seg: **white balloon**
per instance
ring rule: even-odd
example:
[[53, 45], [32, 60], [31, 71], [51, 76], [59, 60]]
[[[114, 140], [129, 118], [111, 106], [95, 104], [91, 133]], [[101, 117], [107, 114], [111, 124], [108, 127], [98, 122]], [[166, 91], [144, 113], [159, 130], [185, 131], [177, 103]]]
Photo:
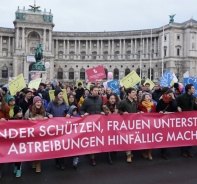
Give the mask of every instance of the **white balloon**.
[[50, 63], [49, 62], [45, 62], [45, 67], [48, 68], [50, 67]]

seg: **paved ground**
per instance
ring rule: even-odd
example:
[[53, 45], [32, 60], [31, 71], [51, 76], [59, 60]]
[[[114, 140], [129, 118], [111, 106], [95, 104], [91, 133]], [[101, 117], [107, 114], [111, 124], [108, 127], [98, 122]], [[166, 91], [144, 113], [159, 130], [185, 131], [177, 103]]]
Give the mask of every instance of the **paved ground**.
[[114, 164], [110, 166], [107, 162], [106, 153], [98, 154], [96, 156], [97, 165], [94, 167], [90, 165], [88, 156], [80, 156], [80, 164], [77, 170], [72, 169], [72, 158], [65, 158], [67, 168], [63, 171], [56, 169], [54, 160], [48, 160], [42, 161], [42, 173], [35, 173], [31, 166], [31, 162], [23, 163], [22, 174], [21, 178], [15, 178], [15, 175], [13, 173], [13, 164], [8, 164], [4, 165], [3, 172], [3, 176], [0, 180], [0, 184], [46, 184], [44, 183], [53, 184], [112, 184], [157, 184], [197, 184], [197, 148], [194, 148], [194, 152], [195, 158], [184, 158], [180, 156], [180, 149], [176, 148], [168, 149], [169, 160], [165, 160], [160, 157], [160, 150], [153, 150], [153, 161], [145, 160], [141, 155], [141, 151], [135, 151], [134, 156], [133, 163], [129, 164], [126, 163], [126, 158], [124, 152], [118, 152], [114, 160]]

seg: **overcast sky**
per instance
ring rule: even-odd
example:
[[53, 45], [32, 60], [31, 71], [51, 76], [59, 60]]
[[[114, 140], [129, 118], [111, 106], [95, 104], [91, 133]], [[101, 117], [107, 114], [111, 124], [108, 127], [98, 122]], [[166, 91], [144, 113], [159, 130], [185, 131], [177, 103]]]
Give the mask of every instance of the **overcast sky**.
[[[45, 7], [47, 12], [52, 11], [54, 18], [53, 20], [55, 25], [54, 31], [92, 32], [115, 31], [135, 30], [157, 28], [161, 27], [169, 23], [169, 15], [176, 14], [175, 18], [175, 22], [181, 23], [186, 21], [192, 18], [197, 20], [197, 0], [37, 0], [35, 4], [41, 6], [40, 10], [41, 9], [43, 12]], [[0, 0], [0, 11], [1, 15], [0, 22], [0, 27], [14, 28], [13, 22], [15, 18], [15, 12], [18, 6], [22, 9], [24, 5], [27, 10], [30, 4], [33, 5], [35, 0]]]

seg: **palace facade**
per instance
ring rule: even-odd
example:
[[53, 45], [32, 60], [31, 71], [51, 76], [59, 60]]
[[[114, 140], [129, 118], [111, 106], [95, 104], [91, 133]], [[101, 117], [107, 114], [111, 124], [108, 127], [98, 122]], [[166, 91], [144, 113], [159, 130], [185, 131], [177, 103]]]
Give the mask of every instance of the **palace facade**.
[[0, 27], [0, 77], [2, 82], [7, 81], [8, 77], [15, 77], [22, 73], [27, 83], [30, 78], [29, 74], [33, 62], [33, 58], [37, 44], [41, 42], [44, 56], [43, 63], [49, 62], [51, 66], [47, 69], [46, 78], [49, 80], [57, 79], [64, 82], [73, 82], [77, 80], [86, 80], [86, 75], [85, 70], [99, 65], [103, 65], [107, 74], [112, 71], [114, 79], [120, 79], [129, 73], [134, 70], [140, 75], [142, 79], [150, 78], [154, 81], [157, 82], [161, 76], [163, 71], [168, 70], [175, 73], [179, 79], [179, 81], [183, 81], [183, 73], [189, 71], [190, 76], [196, 76], [197, 60], [197, 21], [192, 19], [182, 23], [171, 23], [159, 28], [151, 29], [124, 31], [102, 32], [61, 32], [53, 31], [54, 26], [52, 13], [44, 11], [31, 9], [26, 10], [25, 8], [21, 9], [19, 7], [15, 13], [14, 28], [6, 28]]

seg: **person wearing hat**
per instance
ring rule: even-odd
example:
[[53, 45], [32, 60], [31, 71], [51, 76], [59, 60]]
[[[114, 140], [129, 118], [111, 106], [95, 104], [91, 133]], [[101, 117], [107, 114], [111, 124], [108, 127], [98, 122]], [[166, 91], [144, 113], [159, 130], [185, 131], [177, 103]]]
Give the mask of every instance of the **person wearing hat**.
[[9, 95], [7, 98], [7, 103], [10, 109], [9, 114], [9, 115], [11, 119], [14, 115], [14, 112], [15, 100], [14, 96]]
[[[13, 116], [9, 119], [12, 120], [18, 120], [22, 119], [23, 116], [21, 107], [17, 106], [14, 106], [13, 109]], [[21, 177], [21, 162], [15, 162], [14, 165], [14, 172], [16, 175], [16, 177]]]
[[[143, 112], [146, 113], [155, 113], [156, 111], [156, 106], [152, 100], [152, 95], [149, 93], [143, 93], [141, 101], [138, 105], [138, 110]], [[147, 150], [143, 150], [143, 157], [147, 159], [148, 158], [150, 160], [154, 159], [152, 157], [152, 150], [150, 149]]]
[[45, 89], [46, 85], [44, 83], [40, 83], [39, 89], [38, 89], [37, 93], [41, 93], [42, 94], [42, 98], [46, 100], [48, 104], [50, 101], [49, 92]]
[[[173, 92], [170, 88], [166, 87], [165, 86], [162, 90], [162, 95], [158, 103], [157, 102], [156, 110], [157, 112], [167, 114], [173, 112], [177, 112], [177, 103]], [[168, 158], [166, 152], [166, 148], [162, 148], [161, 150], [161, 154], [162, 158], [166, 159], [167, 160]]]
[[[29, 106], [29, 107], [25, 114], [25, 119], [33, 120], [33, 121], [37, 119], [48, 119], [48, 116], [47, 118], [46, 113], [43, 105], [42, 100], [39, 96], [35, 96], [33, 99], [33, 105]], [[37, 173], [41, 172], [41, 162], [39, 161], [34, 161], [32, 165], [33, 168], [35, 168]]]
[[[47, 111], [47, 115], [49, 118], [58, 117], [65, 117], [69, 109], [69, 107], [66, 103], [63, 97], [63, 91], [60, 89], [56, 89], [54, 92], [54, 96], [55, 96], [54, 100], [50, 101], [46, 110]], [[65, 169], [64, 162], [64, 158], [56, 158], [56, 167], [61, 169], [63, 170]]]

